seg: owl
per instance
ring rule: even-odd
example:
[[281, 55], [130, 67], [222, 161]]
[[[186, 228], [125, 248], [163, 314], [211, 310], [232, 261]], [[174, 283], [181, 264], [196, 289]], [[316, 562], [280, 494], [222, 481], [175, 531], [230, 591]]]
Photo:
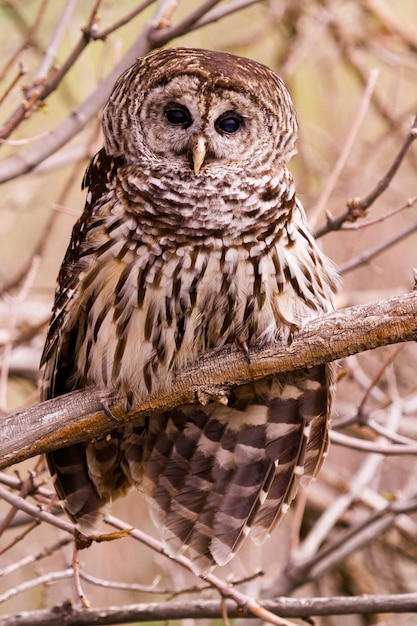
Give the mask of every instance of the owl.
[[[43, 354], [43, 400], [86, 387], [122, 393], [129, 408], [148, 393], [168, 388], [177, 374], [209, 352], [226, 346], [242, 352], [242, 359], [250, 360], [251, 349], [287, 342], [305, 322], [330, 311], [338, 277], [333, 265], [319, 250], [310, 231], [287, 164], [293, 154], [297, 131], [295, 112], [285, 84], [273, 71], [257, 62], [225, 53], [198, 49], [178, 48], [158, 51], [138, 61], [118, 79], [103, 113], [104, 146], [89, 164], [82, 184], [87, 190], [85, 210], [76, 224], [59, 274], [53, 313]], [[203, 575], [215, 565], [228, 563], [248, 535], [257, 543], [264, 542], [288, 507], [300, 483], [316, 476], [326, 455], [334, 371], [328, 364], [267, 378], [231, 389], [227, 405], [214, 401], [204, 406], [187, 405], [117, 428], [109, 435], [51, 452], [47, 458], [55, 487], [67, 513], [85, 535], [95, 531], [111, 502], [135, 486], [146, 495], [151, 514], [169, 554], [189, 557], [195, 572]]]

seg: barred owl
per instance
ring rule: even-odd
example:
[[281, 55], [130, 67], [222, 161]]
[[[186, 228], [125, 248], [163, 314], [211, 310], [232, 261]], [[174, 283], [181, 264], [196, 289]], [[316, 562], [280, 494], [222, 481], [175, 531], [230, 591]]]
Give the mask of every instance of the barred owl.
[[[120, 77], [103, 112], [104, 146], [89, 164], [82, 184], [87, 190], [85, 210], [76, 224], [58, 278], [54, 309], [43, 355], [43, 400], [87, 386], [124, 393], [129, 407], [145, 394], [170, 384], [176, 374], [214, 348], [239, 345], [249, 361], [253, 348], [287, 341], [305, 321], [332, 310], [332, 298], [337, 279], [332, 263], [317, 249], [286, 164], [294, 152], [297, 126], [291, 99], [281, 79], [271, 69], [251, 60], [208, 50], [179, 48], [159, 51], [141, 59]], [[47, 456], [56, 490], [67, 512], [84, 534], [94, 531], [111, 501], [135, 486], [145, 493], [169, 555], [187, 555], [197, 573], [205, 573], [215, 564], [227, 564], [248, 534], [258, 543], [267, 538], [297, 492], [300, 481], [316, 476], [326, 454], [333, 380], [332, 368], [326, 365], [272, 377], [232, 389], [226, 406], [214, 401], [205, 406], [183, 406], [116, 429], [108, 436], [54, 451]]]

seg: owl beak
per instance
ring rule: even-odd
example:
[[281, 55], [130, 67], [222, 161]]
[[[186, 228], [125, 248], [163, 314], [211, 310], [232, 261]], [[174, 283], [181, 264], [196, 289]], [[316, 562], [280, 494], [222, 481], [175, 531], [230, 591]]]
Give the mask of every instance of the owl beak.
[[194, 169], [194, 174], [198, 175], [205, 158], [206, 154], [207, 146], [207, 142], [205, 136], [199, 133], [193, 140], [192, 151], [192, 158]]

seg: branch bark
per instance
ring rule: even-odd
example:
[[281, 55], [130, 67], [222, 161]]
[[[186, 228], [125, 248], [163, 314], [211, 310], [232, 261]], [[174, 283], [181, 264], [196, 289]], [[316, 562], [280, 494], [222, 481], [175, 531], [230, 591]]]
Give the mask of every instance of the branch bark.
[[[126, 399], [120, 395], [95, 389], [76, 391], [8, 416], [2, 420], [2, 457], [0, 461], [0, 469], [42, 453], [102, 435], [127, 422], [140, 419], [157, 411], [168, 410], [180, 405], [196, 403], [204, 404], [213, 400], [225, 401], [229, 390], [233, 387], [272, 375], [336, 360], [356, 353], [386, 345], [417, 340], [417, 290], [403, 295], [345, 309], [313, 320], [299, 331], [290, 345], [279, 345], [258, 350], [253, 349], [251, 353], [252, 361], [248, 364], [240, 351], [229, 347], [208, 355], [179, 374], [168, 385], [162, 381], [158, 391], [146, 397], [135, 407], [126, 412]], [[105, 409], [109, 409], [115, 419], [110, 418]]]

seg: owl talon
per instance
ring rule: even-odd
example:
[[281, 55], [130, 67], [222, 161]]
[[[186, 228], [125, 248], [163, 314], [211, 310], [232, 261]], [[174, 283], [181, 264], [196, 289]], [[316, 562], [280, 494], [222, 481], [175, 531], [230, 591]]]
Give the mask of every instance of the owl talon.
[[221, 390], [209, 388], [206, 388], [197, 390], [196, 397], [200, 405], [204, 406], [212, 402], [216, 402], [224, 406], [228, 405], [229, 398], [227, 393]]
[[251, 364], [251, 357], [249, 348], [245, 339], [240, 335], [236, 337], [235, 342], [237, 346], [243, 353], [248, 364]]
[[98, 543], [112, 541], [118, 539], [123, 538], [129, 535], [132, 530], [134, 530], [134, 527], [125, 529], [119, 530], [107, 533], [96, 534], [91, 536], [92, 541]]
[[102, 401], [101, 403], [103, 411], [104, 411], [108, 418], [114, 421], [119, 422], [119, 420], [111, 411], [108, 405], [105, 401]]
[[126, 529], [114, 531], [107, 533], [100, 533], [88, 535], [84, 535], [77, 529], [74, 530], [75, 548], [78, 551], [89, 548], [93, 542], [99, 543], [108, 541], [112, 541], [118, 539], [128, 536], [130, 532], [135, 528], [131, 527]]
[[93, 542], [93, 538], [82, 533], [76, 528], [75, 528], [74, 532], [75, 550], [80, 551], [78, 550], [86, 549], [91, 546]]

